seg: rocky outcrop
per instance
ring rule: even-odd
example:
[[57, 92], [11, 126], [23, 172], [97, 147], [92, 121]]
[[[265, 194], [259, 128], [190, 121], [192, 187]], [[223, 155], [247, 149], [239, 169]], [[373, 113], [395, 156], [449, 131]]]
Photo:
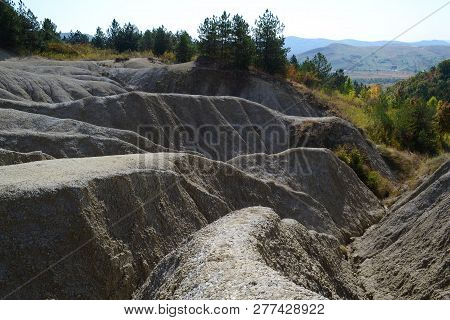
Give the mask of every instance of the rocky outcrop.
[[[152, 154], [89, 158], [52, 160], [0, 167], [0, 219], [5, 222], [0, 227], [1, 249], [1, 295], [4, 296], [42, 271], [47, 271], [26, 285], [26, 290], [15, 291], [9, 298], [128, 298], [143, 282], [157, 263], [168, 253], [179, 245], [190, 234], [236, 209], [260, 205], [272, 208], [283, 218], [289, 218], [300, 222], [305, 228], [330, 235], [343, 243], [348, 233], [354, 236], [360, 233], [357, 227], [347, 227], [345, 232], [336, 224], [325, 207], [306, 193], [295, 191], [285, 186], [252, 177], [229, 165], [197, 156], [178, 153], [156, 153]], [[72, 252], [68, 259], [52, 267], [52, 263]]]
[[138, 299], [272, 299], [296, 300], [330, 298], [339, 299], [349, 298], [353, 299], [365, 297], [336, 239], [328, 235], [310, 231], [295, 220], [282, 219], [272, 209], [260, 207], [252, 207], [233, 212], [197, 232], [159, 263], [143, 286], [133, 296]]
[[[213, 159], [225, 161], [238, 155], [256, 152], [279, 152], [286, 149], [289, 145], [288, 126], [282, 115], [263, 106], [243, 99], [230, 97], [210, 97], [172, 94], [152, 94], [140, 92], [131, 92], [126, 94], [103, 97], [88, 98], [69, 103], [51, 104], [33, 104], [21, 102], [0, 101], [0, 108], [6, 108], [18, 110], [23, 112], [40, 114], [59, 119], [74, 119], [78, 125], [82, 123], [91, 128], [92, 126], [109, 128], [136, 132], [142, 140], [136, 138], [124, 140], [129, 143], [140, 143], [139, 148], [148, 150], [156, 143], [169, 149], [196, 152]], [[155, 142], [146, 147], [149, 138]]]
[[262, 154], [254, 154], [237, 157], [229, 161], [229, 163], [258, 178], [275, 182], [301, 192], [309, 194], [326, 207], [336, 225], [349, 236], [356, 230], [361, 234], [370, 226], [381, 219], [384, 214], [381, 204], [374, 194], [361, 182], [353, 171], [346, 165], [334, 156], [332, 152], [327, 149], [313, 148], [294, 148], [281, 153], [272, 155]]
[[[42, 59], [30, 59], [0, 61], [0, 108], [11, 109], [63, 119], [78, 120], [92, 125], [135, 132], [140, 135], [131, 142], [137, 149], [132, 146], [119, 146], [114, 142], [82, 137], [83, 142], [72, 141], [77, 137], [61, 139], [57, 144], [88, 145], [89, 152], [58, 152], [54, 150], [51, 155], [57, 157], [93, 156], [115, 154], [153, 150], [153, 146], [145, 147], [147, 136], [155, 131], [165, 139], [152, 142], [169, 149], [199, 153], [211, 159], [226, 161], [236, 156], [260, 152], [277, 153], [292, 147], [324, 147], [332, 149], [344, 143], [353, 143], [369, 158], [372, 168], [391, 178], [390, 171], [372, 144], [347, 122], [335, 117], [315, 117], [324, 115], [323, 111], [286, 82], [258, 74], [223, 70], [193, 63], [181, 64], [169, 66], [150, 62], [145, 59], [134, 59], [120, 63], [107, 62], [53, 61]], [[19, 148], [3, 145], [9, 149], [22, 152], [50, 149], [47, 147]], [[33, 144], [49, 145], [48, 137], [33, 137]], [[126, 92], [125, 88], [129, 90], [140, 90], [158, 93]], [[171, 139], [169, 134], [179, 134], [178, 139]], [[224, 135], [227, 141], [218, 143], [218, 139]], [[315, 116], [307, 118], [287, 115]], [[111, 149], [102, 153], [101, 149]], [[159, 92], [171, 92], [166, 95]]]
[[362, 133], [348, 122], [338, 117], [303, 118], [297, 117], [295, 118], [291, 117], [292, 121], [291, 134], [291, 147], [321, 147], [333, 150], [342, 145], [350, 145], [358, 148], [365, 157], [372, 168], [376, 170], [386, 177], [393, 178], [392, 172], [381, 156], [375, 145], [364, 137]]
[[39, 151], [24, 153], [17, 152], [3, 149], [0, 148], [0, 166], [18, 164], [30, 162], [54, 159], [52, 156], [46, 154]]
[[129, 90], [134, 90], [158, 93], [178, 93], [195, 95], [218, 96], [234, 96], [262, 104], [274, 110], [288, 115], [305, 116], [321, 116], [326, 112], [313, 106], [289, 84], [282, 80], [277, 80], [272, 77], [240, 71], [221, 70], [211, 66], [191, 62], [186, 64], [168, 65], [154, 64], [147, 68], [134, 69], [130, 68], [110, 68], [106, 71], [109, 77], [120, 83]]
[[290, 85], [285, 82], [260, 74], [226, 70], [222, 70], [209, 66], [199, 65], [195, 62], [168, 66], [160, 63], [152, 63], [144, 59], [132, 59], [123, 63], [76, 61], [53, 61], [42, 59], [11, 59], [4, 61], [0, 61], [0, 98], [14, 100], [25, 100], [39, 102], [61, 102], [74, 100], [92, 96], [104, 96], [122, 93], [127, 90], [134, 91], [143, 91], [155, 93], [177, 93], [212, 96], [232, 96], [239, 97], [262, 104], [272, 109], [286, 114], [304, 116], [321, 116], [326, 112], [312, 105]]
[[448, 249], [450, 244], [448, 234], [450, 226], [448, 215], [450, 211], [450, 161], [443, 165], [414, 191], [397, 202], [393, 207], [390, 213], [377, 225], [368, 230], [363, 237], [357, 239], [354, 244], [353, 258], [358, 266], [359, 273], [365, 288], [369, 296], [375, 299], [449, 299], [449, 264]]
[[[28, 62], [23, 63], [19, 62], [15, 63], [0, 62], [0, 98], [5, 99], [14, 100], [44, 102], [56, 102], [71, 101], [91, 96], [104, 96], [126, 92], [118, 84], [108, 79], [84, 69], [71, 67], [67, 65], [63, 68], [47, 67], [47, 73], [43, 67], [35, 66]], [[55, 69], [60, 71], [58, 74]]]
[[[239, 98], [229, 97], [213, 97], [172, 94], [153, 94], [141, 92], [132, 92], [108, 97], [93, 97], [65, 103], [52, 104], [0, 101], [0, 108], [8, 108], [30, 113], [40, 114], [62, 119], [72, 119], [96, 126], [132, 131], [140, 136], [124, 140], [144, 150], [154, 150], [154, 143], [173, 150], [196, 152], [214, 160], [226, 161], [240, 155], [264, 152], [269, 154], [278, 153], [292, 147], [323, 147], [332, 149], [342, 144], [354, 144], [366, 155], [375, 170], [379, 171], [386, 176], [391, 176], [390, 171], [373, 145], [368, 141], [350, 124], [336, 117], [305, 118], [285, 116], [262, 105]], [[149, 138], [154, 142], [146, 147]]]
[[26, 153], [38, 150], [55, 158], [70, 158], [151, 152], [165, 151], [167, 149], [153, 143], [133, 132], [95, 126], [83, 122], [67, 119], [59, 119], [47, 116], [8, 109], [0, 109], [0, 148]]

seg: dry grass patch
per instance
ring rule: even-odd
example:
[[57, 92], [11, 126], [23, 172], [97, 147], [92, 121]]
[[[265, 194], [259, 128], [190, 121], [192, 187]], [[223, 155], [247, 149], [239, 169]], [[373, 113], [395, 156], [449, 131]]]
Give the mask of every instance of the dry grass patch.
[[59, 60], [93, 60], [97, 61], [135, 58], [140, 58], [153, 57], [152, 51], [136, 52], [126, 52], [120, 53], [114, 50], [108, 49], [98, 49], [89, 44], [71, 44], [60, 42], [48, 43], [46, 50], [33, 53], [35, 55], [50, 59]]

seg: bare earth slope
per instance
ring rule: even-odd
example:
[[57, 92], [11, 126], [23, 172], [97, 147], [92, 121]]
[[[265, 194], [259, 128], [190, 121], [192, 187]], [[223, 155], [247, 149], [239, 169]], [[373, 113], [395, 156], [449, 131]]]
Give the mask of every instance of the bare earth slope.
[[2, 149], [0, 149], [0, 166], [5, 165], [11, 165], [24, 163], [36, 161], [47, 160], [53, 159], [53, 157], [41, 152], [35, 152], [23, 153]]
[[[311, 195], [327, 208], [336, 224], [344, 231], [348, 228], [359, 230], [361, 235], [366, 229], [381, 218], [384, 214], [378, 199], [370, 192], [366, 188], [351, 169], [339, 160], [328, 149], [308, 148], [289, 149], [289, 150], [279, 154], [270, 155], [264, 154], [254, 154], [242, 156], [232, 159], [229, 163], [258, 178], [274, 181], [282, 185], [288, 186], [295, 190], [305, 192]], [[358, 217], [361, 213], [363, 216]]]
[[[127, 134], [129, 138], [123, 138], [125, 133], [118, 134], [116, 130], [105, 130], [108, 138], [117, 137], [142, 149], [150, 151], [154, 150], [153, 144], [147, 145], [148, 140], [138, 138], [153, 136], [153, 143], [174, 150], [198, 152], [209, 158], [226, 161], [239, 155], [262, 152], [269, 153], [277, 153], [292, 147], [324, 147], [333, 149], [342, 144], [352, 144], [358, 147], [370, 160], [372, 167], [387, 177], [391, 177], [391, 172], [374, 146], [362, 136], [360, 132], [347, 122], [337, 117], [329, 117], [307, 118], [288, 116], [270, 109], [262, 105], [239, 98], [227, 97], [196, 96], [180, 94], [153, 94], [141, 92], [132, 92], [108, 97], [92, 97], [69, 102], [51, 104], [46, 103], [15, 102], [7, 100], [0, 100], [0, 109], [14, 109], [29, 113], [35, 113], [61, 119], [74, 119], [81, 127], [80, 121], [84, 122], [83, 126], [93, 128], [86, 124], [135, 132], [140, 136]], [[94, 156], [102, 154], [89, 153], [83, 156]], [[17, 127], [21, 126], [23, 122], [18, 122]], [[91, 132], [101, 130], [97, 128]]]
[[0, 98], [15, 100], [28, 100], [40, 102], [55, 102], [70, 101], [91, 96], [104, 96], [126, 92], [119, 85], [97, 73], [93, 73], [89, 70], [68, 66], [50, 69], [37, 66], [28, 62], [19, 62], [15, 63], [0, 62]]
[[32, 152], [38, 150], [56, 158], [70, 157], [68, 158], [80, 157], [108, 155], [163, 151], [167, 149], [154, 144], [133, 132], [102, 127], [86, 124], [88, 123], [67, 119], [61, 119], [9, 109], [0, 109], [0, 147], [19, 152]]
[[370, 296], [376, 299], [412, 299], [449, 299], [450, 282], [448, 249], [450, 244], [448, 234], [450, 227], [448, 215], [450, 211], [450, 161], [443, 165], [429, 178], [412, 193], [397, 203], [389, 214], [377, 225], [372, 228], [354, 243], [354, 258], [359, 265], [359, 271], [364, 285]]
[[448, 291], [448, 239], [448, 164], [410, 195], [402, 198], [385, 217], [386, 209], [350, 168], [336, 158], [330, 150], [342, 144], [354, 144], [370, 159], [370, 166], [389, 178], [393, 175], [374, 145], [348, 122], [332, 117], [285, 81], [254, 72], [249, 73], [220, 70], [210, 65], [189, 63], [169, 66], [139, 58], [119, 63], [79, 61], [66, 62], [32, 58], [20, 59], [11, 58], [0, 62], [0, 298], [39, 299], [220, 298], [321, 298], [340, 299], [391, 298], [445, 298]]
[[276, 81], [272, 78], [267, 78], [243, 72], [219, 70], [212, 67], [200, 65], [194, 62], [169, 66], [155, 64], [148, 68], [135, 69], [131, 68], [114, 68], [108, 69], [108, 76], [132, 90], [163, 93], [179, 93], [212, 96], [234, 96], [239, 97], [262, 104], [272, 109], [289, 115], [306, 116], [320, 116], [324, 114], [324, 110], [318, 109], [311, 105], [308, 101], [289, 85], [282, 81]]
[[350, 266], [339, 249], [339, 244], [334, 238], [327, 235], [309, 231], [297, 221], [289, 219], [281, 219], [272, 209], [260, 207], [252, 207], [231, 213], [197, 232], [175, 251], [165, 257], [158, 265], [142, 288], [135, 293], [135, 298], [142, 299], [283, 299], [292, 300], [296, 299], [349, 298], [360, 298], [364, 297]]
[[[1, 296], [6, 295], [65, 255], [75, 250], [75, 254], [28, 284], [25, 290], [16, 291], [9, 297], [22, 298], [129, 298], [163, 256], [168, 253], [190, 234], [233, 210], [258, 205], [273, 208], [281, 217], [295, 219], [309, 229], [328, 234], [342, 241], [347, 233], [354, 236], [360, 234], [357, 225], [347, 227], [344, 234], [333, 220], [326, 208], [308, 194], [290, 189], [272, 182], [257, 179], [221, 162], [212, 161], [201, 157], [179, 153], [158, 153], [153, 154], [54, 160], [0, 167], [0, 219], [5, 222], [0, 227], [0, 266]], [[359, 212], [365, 222], [370, 218], [366, 212]]]

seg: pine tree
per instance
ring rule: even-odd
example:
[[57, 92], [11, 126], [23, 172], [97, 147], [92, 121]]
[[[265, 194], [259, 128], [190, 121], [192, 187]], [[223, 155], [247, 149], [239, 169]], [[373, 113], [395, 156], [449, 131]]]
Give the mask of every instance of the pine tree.
[[37, 49], [40, 49], [42, 46], [41, 38], [39, 33], [40, 29], [40, 25], [36, 17], [31, 10], [30, 10], [24, 5], [22, 1], [20, 1], [16, 12], [18, 13], [19, 19], [21, 26], [21, 33], [19, 36], [19, 40], [22, 45], [29, 53]]
[[232, 20], [231, 44], [232, 50], [232, 62], [233, 66], [237, 68], [246, 70], [251, 64], [254, 58], [255, 49], [253, 41], [250, 35], [250, 31], [248, 23], [239, 15], [235, 15]]
[[72, 44], [84, 44], [89, 43], [89, 37], [85, 34], [78, 30], [74, 31], [76, 32], [72, 32], [72, 30], [67, 38], [67, 42], [71, 43]]
[[313, 72], [315, 71], [315, 67], [311, 60], [310, 60], [308, 56], [300, 65], [300, 71], [303, 72]]
[[194, 45], [191, 37], [186, 31], [182, 31], [182, 32], [177, 33], [177, 43], [175, 49], [176, 62], [181, 63], [187, 62], [191, 60], [194, 53]]
[[111, 25], [107, 30], [107, 44], [109, 48], [113, 49], [118, 50], [119, 44], [119, 36], [121, 29], [121, 28], [118, 22], [114, 19], [113, 20], [111, 24]]
[[172, 40], [173, 36], [171, 32], [167, 31], [164, 26], [161, 26], [156, 29], [155, 33], [154, 52], [157, 56], [161, 56], [164, 52], [173, 50], [172, 49]]
[[116, 49], [120, 52], [129, 51], [137, 51], [139, 42], [141, 35], [137, 27], [131, 24], [132, 23], [126, 23], [120, 30], [118, 36], [117, 45]]
[[217, 17], [213, 16], [212, 18], [206, 18], [203, 23], [199, 26], [198, 30], [199, 38], [199, 45], [200, 53], [204, 56], [208, 57], [212, 59], [217, 59], [219, 56], [219, 42], [220, 44], [219, 35], [219, 30]]
[[105, 48], [105, 47], [107, 43], [107, 39], [104, 33], [100, 27], [97, 27], [95, 36], [92, 38], [91, 42], [94, 47], [99, 48]]
[[231, 41], [232, 23], [230, 20], [230, 15], [225, 10], [218, 20], [218, 25], [219, 47], [219, 60], [225, 65], [231, 65]]
[[43, 20], [42, 26], [40, 31], [41, 33], [41, 38], [44, 43], [46, 43], [54, 41], [58, 41], [60, 40], [60, 36], [59, 35], [56, 31], [56, 25], [49, 19], [47, 18]]
[[300, 67], [299, 63], [295, 55], [292, 55], [289, 61], [289, 63], [295, 67], [296, 70], [297, 68], [297, 71]]
[[152, 50], [154, 49], [155, 39], [155, 32], [148, 30], [146, 30], [142, 36], [139, 43], [139, 50], [145, 51], [146, 50]]
[[348, 77], [345, 74], [343, 69], [338, 69], [330, 76], [326, 84], [329, 88], [333, 89], [338, 90], [341, 92], [344, 92], [344, 88]]
[[20, 35], [22, 32], [21, 23], [20, 25], [19, 17], [15, 10], [14, 3], [11, 1], [8, 0], [4, 1], [0, 1], [0, 47], [7, 49], [17, 49], [20, 45]]
[[256, 47], [256, 65], [265, 71], [272, 74], [278, 73], [279, 74], [284, 74], [288, 63], [287, 60], [286, 55], [289, 49], [284, 48], [284, 41], [285, 39], [282, 33], [284, 29], [284, 25], [280, 21], [277, 16], [275, 16], [267, 9], [261, 17], [256, 21], [256, 27], [254, 31], [254, 39]]
[[321, 81], [326, 80], [329, 76], [332, 67], [331, 65], [326, 58], [322, 53], [318, 52], [313, 58], [311, 61], [314, 66], [314, 70]]

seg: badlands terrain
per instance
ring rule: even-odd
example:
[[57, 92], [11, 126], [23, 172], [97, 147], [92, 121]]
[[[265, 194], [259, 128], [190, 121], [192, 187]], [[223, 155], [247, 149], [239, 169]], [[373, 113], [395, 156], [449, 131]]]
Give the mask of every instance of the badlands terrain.
[[449, 256], [450, 162], [445, 163], [415, 189], [405, 192], [388, 208], [361, 182], [356, 174], [331, 151], [344, 144], [356, 146], [368, 160], [371, 167], [388, 179], [395, 180], [396, 174], [373, 144], [356, 128], [284, 81], [257, 73], [217, 70], [214, 66], [191, 63], [168, 66], [141, 58], [121, 62], [57, 61], [33, 58], [19, 59], [11, 58], [0, 62], [0, 297], [11, 299], [449, 299]]

